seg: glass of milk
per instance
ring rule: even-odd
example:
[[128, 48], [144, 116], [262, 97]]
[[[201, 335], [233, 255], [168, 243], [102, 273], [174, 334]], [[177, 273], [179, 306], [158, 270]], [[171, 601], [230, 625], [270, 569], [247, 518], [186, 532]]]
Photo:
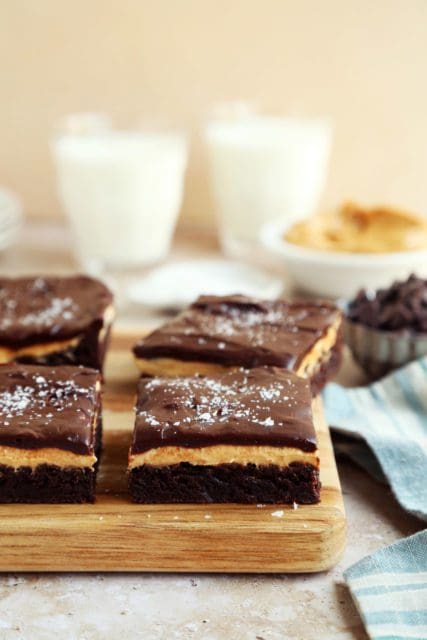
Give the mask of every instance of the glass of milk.
[[215, 119], [210, 121], [205, 130], [211, 184], [219, 228], [220, 239], [225, 252], [233, 255], [243, 247], [249, 248], [258, 243], [264, 225], [271, 222], [292, 221], [312, 215], [315, 211], [326, 181], [332, 137], [332, 128], [329, 120], [320, 118], [305, 118], [262, 116], [249, 113], [236, 119]]
[[161, 261], [167, 256], [182, 200], [184, 178], [187, 160], [187, 143], [184, 134], [165, 131], [129, 130], [113, 129], [107, 116], [96, 114], [81, 114], [67, 118], [65, 127], [56, 134], [51, 144], [57, 175], [59, 196], [70, 222], [75, 242], [76, 255], [82, 267], [91, 273], [100, 274], [105, 271], [125, 270], [152, 265]]

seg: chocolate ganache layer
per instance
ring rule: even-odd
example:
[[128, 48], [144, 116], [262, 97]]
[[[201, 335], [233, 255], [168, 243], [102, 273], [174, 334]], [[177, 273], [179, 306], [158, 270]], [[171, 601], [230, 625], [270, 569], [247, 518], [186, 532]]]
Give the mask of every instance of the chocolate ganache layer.
[[136, 359], [173, 358], [182, 360], [210, 362], [228, 366], [240, 366], [250, 368], [258, 366], [277, 366], [296, 371], [304, 358], [333, 325], [340, 322], [341, 313], [334, 305], [324, 303], [290, 302], [281, 300], [269, 301], [257, 300], [238, 295], [224, 297], [202, 296], [178, 317], [161, 327], [140, 341], [134, 348]]
[[201, 447], [220, 444], [249, 445], [265, 445], [281, 447], [292, 447], [309, 452], [316, 451], [317, 445], [311, 410], [311, 394], [309, 382], [281, 369], [270, 367], [231, 371], [212, 377], [162, 378], [141, 378], [138, 387], [135, 428], [130, 453], [134, 455], [154, 448], [171, 446], [190, 447]]
[[83, 455], [91, 455], [95, 454], [96, 419], [100, 412], [100, 390], [101, 380], [99, 372], [81, 367], [63, 366], [57, 368], [14, 364], [0, 365], [0, 445], [22, 449], [56, 448]]
[[75, 337], [94, 327], [103, 328], [105, 310], [112, 305], [113, 297], [108, 288], [101, 282], [86, 276], [74, 276], [70, 277], [0, 278], [0, 345], [13, 348], [48, 342], [54, 340], [59, 341]]

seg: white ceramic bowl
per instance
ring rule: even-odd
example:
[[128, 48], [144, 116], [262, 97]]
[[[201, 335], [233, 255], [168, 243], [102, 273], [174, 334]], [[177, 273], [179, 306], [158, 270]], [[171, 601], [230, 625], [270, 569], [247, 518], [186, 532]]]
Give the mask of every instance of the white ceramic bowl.
[[396, 279], [406, 279], [412, 272], [421, 277], [427, 277], [427, 250], [400, 252], [380, 254], [361, 254], [329, 252], [306, 248], [287, 242], [284, 238], [287, 226], [275, 224], [268, 225], [263, 229], [262, 240], [263, 246], [282, 261], [287, 273], [292, 277], [297, 287], [305, 291], [316, 295], [336, 298], [343, 297], [348, 299], [354, 296], [360, 288], [376, 289], [382, 287], [388, 286]]

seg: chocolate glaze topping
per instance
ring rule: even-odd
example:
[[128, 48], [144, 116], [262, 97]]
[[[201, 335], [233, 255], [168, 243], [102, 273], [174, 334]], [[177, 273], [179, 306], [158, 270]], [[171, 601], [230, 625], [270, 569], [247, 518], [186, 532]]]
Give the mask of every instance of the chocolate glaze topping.
[[316, 451], [316, 437], [312, 419], [310, 386], [307, 381], [280, 369], [270, 367], [233, 371], [212, 377], [162, 378], [141, 378], [139, 383], [136, 413], [136, 423], [131, 450], [132, 454], [163, 446], [198, 447], [221, 444], [286, 446], [308, 451]]
[[52, 447], [70, 451], [79, 454], [93, 455], [94, 449], [94, 415], [100, 405], [100, 392], [96, 390], [96, 382], [100, 380], [100, 374], [93, 370], [80, 367], [65, 366], [55, 367], [6, 364], [0, 366], [0, 445], [28, 449], [36, 449]]
[[75, 337], [94, 325], [102, 327], [104, 310], [113, 302], [112, 294], [106, 286], [99, 281], [86, 276], [75, 276], [71, 277], [0, 278], [0, 344], [7, 347], [18, 348], [26, 345], [66, 339]]
[[173, 358], [190, 361], [201, 361], [252, 368], [256, 366], [269, 365], [295, 370], [308, 352], [340, 315], [338, 308], [326, 303], [287, 302], [282, 300], [264, 301], [236, 295], [224, 297], [203, 296], [176, 318], [155, 331], [138, 343], [134, 348], [135, 356], [142, 358]]

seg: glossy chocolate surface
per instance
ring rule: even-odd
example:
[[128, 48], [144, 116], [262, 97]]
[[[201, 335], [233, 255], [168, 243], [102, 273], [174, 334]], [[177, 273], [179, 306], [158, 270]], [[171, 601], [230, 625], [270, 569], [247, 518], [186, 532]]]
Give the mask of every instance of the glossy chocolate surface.
[[94, 416], [100, 405], [100, 392], [96, 390], [96, 384], [100, 379], [100, 374], [94, 370], [68, 366], [54, 367], [11, 364], [0, 365], [0, 446], [8, 446], [25, 449], [57, 448], [80, 454], [93, 454], [95, 441]]
[[190, 361], [212, 362], [230, 366], [234, 365], [251, 368], [256, 366], [271, 365], [296, 370], [302, 360], [340, 315], [340, 311], [332, 305], [325, 303], [287, 302], [282, 300], [262, 301], [236, 295], [224, 297], [202, 296], [190, 307], [175, 319], [161, 327], [140, 341], [134, 348], [135, 355], [140, 358], [172, 358]]
[[312, 399], [309, 382], [283, 370], [270, 367], [247, 370], [230, 371], [213, 377], [161, 378], [141, 378], [138, 388], [136, 422], [131, 450], [133, 454], [164, 446], [194, 447], [221, 444], [282, 446], [295, 447], [305, 451], [316, 451], [316, 437], [312, 418], [311, 403]]
[[103, 326], [103, 315], [107, 307], [112, 304], [112, 294], [106, 286], [99, 281], [86, 276], [68, 277], [4, 278], [0, 278], [0, 345], [13, 348], [17, 348], [28, 345], [72, 338], [86, 331], [92, 326]]

